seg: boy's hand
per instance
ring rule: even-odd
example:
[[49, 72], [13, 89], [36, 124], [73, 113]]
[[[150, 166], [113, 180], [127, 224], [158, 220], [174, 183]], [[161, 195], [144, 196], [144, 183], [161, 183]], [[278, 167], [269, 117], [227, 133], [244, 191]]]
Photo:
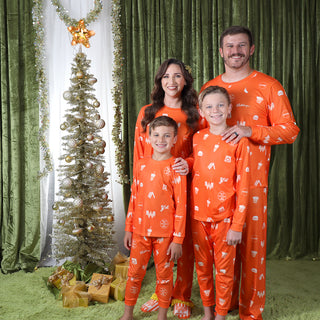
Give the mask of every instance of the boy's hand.
[[125, 230], [124, 243], [124, 247], [129, 250], [131, 249], [132, 241], [132, 232], [126, 231]]
[[183, 245], [172, 242], [171, 243], [167, 251], [167, 255], [171, 255], [170, 260], [170, 261], [174, 260], [178, 260], [181, 257], [182, 253], [182, 246]]
[[242, 232], [232, 231], [234, 230], [229, 229], [228, 233], [227, 234], [226, 240], [229, 246], [230, 245], [236, 245], [241, 243], [242, 236]]

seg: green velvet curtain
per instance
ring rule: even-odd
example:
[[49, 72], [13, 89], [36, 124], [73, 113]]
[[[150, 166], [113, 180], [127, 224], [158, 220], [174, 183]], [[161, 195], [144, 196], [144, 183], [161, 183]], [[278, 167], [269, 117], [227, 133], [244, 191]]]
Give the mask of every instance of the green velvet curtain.
[[[320, 67], [320, 0], [270, 0], [266, 1], [248, 0], [121, 0], [124, 53], [125, 58], [123, 106], [124, 118], [124, 137], [127, 142], [127, 169], [131, 175], [134, 131], [136, 117], [141, 107], [149, 102], [155, 73], [162, 61], [171, 57], [180, 59], [190, 66], [195, 79], [194, 88], [199, 91], [202, 84], [223, 72], [223, 64], [218, 51], [220, 34], [229, 25], [246, 25], [254, 32], [256, 51], [252, 60], [253, 67], [278, 79], [287, 91], [301, 133], [294, 144], [273, 147], [269, 180], [268, 257], [290, 257], [295, 258], [320, 255], [320, 230], [319, 153], [320, 125], [319, 109], [320, 91], [319, 85]], [[126, 202], [128, 200], [129, 188], [125, 187]]]
[[1, 123], [0, 128], [1, 132], [0, 151], [0, 175], [1, 179], [0, 190], [1, 195], [0, 212], [0, 251], [1, 271], [5, 273], [21, 270], [32, 270], [39, 260], [40, 256], [40, 190], [37, 175], [39, 168], [39, 143], [38, 139], [39, 119], [39, 109], [37, 99], [37, 88], [35, 66], [35, 59], [34, 38], [32, 16], [32, 0], [1, 0], [0, 5], [0, 31], [1, 83], [0, 92], [1, 98], [0, 111]]

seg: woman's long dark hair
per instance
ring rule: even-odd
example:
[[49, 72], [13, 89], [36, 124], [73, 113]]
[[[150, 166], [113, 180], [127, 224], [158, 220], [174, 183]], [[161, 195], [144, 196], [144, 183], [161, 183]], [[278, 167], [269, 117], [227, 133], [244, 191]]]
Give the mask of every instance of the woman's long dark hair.
[[152, 104], [145, 109], [145, 113], [143, 118], [141, 122], [142, 127], [145, 133], [148, 124], [154, 119], [156, 114], [164, 105], [164, 99], [165, 93], [162, 87], [161, 81], [168, 68], [170, 64], [175, 64], [179, 66], [186, 83], [181, 93], [182, 105], [181, 110], [184, 111], [187, 116], [187, 125], [195, 132], [198, 126], [199, 114], [197, 108], [197, 92], [193, 88], [193, 77], [187, 69], [183, 62], [177, 59], [168, 59], [161, 64], [155, 77], [153, 89], [151, 95]]

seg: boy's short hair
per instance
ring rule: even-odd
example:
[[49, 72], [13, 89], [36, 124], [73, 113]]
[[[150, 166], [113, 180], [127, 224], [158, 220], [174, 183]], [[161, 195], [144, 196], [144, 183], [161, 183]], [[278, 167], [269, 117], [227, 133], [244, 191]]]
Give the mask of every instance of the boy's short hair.
[[174, 136], [176, 136], [178, 131], [178, 126], [175, 120], [167, 116], [160, 116], [156, 118], [155, 118], [150, 122], [149, 127], [149, 134], [151, 134], [151, 131], [158, 127], [162, 126], [171, 127], [174, 129]]
[[219, 93], [224, 95], [226, 98], [229, 105], [231, 102], [230, 97], [228, 92], [224, 87], [216, 86], [209, 86], [201, 92], [198, 98], [199, 107], [202, 108], [202, 103], [206, 95], [211, 94]]

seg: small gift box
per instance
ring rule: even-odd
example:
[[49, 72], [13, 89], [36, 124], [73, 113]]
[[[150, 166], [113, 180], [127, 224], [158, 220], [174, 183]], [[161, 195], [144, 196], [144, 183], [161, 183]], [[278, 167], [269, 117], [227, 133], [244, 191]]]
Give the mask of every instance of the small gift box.
[[126, 281], [126, 280], [120, 278], [116, 278], [111, 284], [110, 295], [114, 297], [115, 300], [123, 301], [125, 297]]
[[122, 263], [128, 261], [129, 258], [120, 252], [118, 252], [113, 259], [112, 264], [114, 265]]
[[120, 278], [124, 280], [126, 280], [128, 275], [129, 261], [129, 257], [127, 261], [126, 261], [115, 265], [115, 273], [114, 271], [115, 278]]
[[53, 284], [56, 288], [61, 289], [62, 286], [65, 285], [72, 285], [76, 282], [76, 278], [72, 272], [70, 272], [62, 267], [63, 266], [59, 266], [53, 274], [48, 278], [48, 282]]
[[87, 291], [87, 285], [82, 281], [76, 281], [74, 285], [70, 286], [71, 285], [66, 285], [62, 286], [61, 291], [62, 295], [63, 307], [69, 308], [82, 307], [87, 307], [89, 303], [90, 299], [90, 295]]
[[104, 303], [108, 303], [109, 296], [110, 290], [110, 286], [113, 279], [113, 275], [107, 275], [103, 274], [93, 273], [91, 280], [89, 284], [88, 292], [90, 295], [92, 300]]

